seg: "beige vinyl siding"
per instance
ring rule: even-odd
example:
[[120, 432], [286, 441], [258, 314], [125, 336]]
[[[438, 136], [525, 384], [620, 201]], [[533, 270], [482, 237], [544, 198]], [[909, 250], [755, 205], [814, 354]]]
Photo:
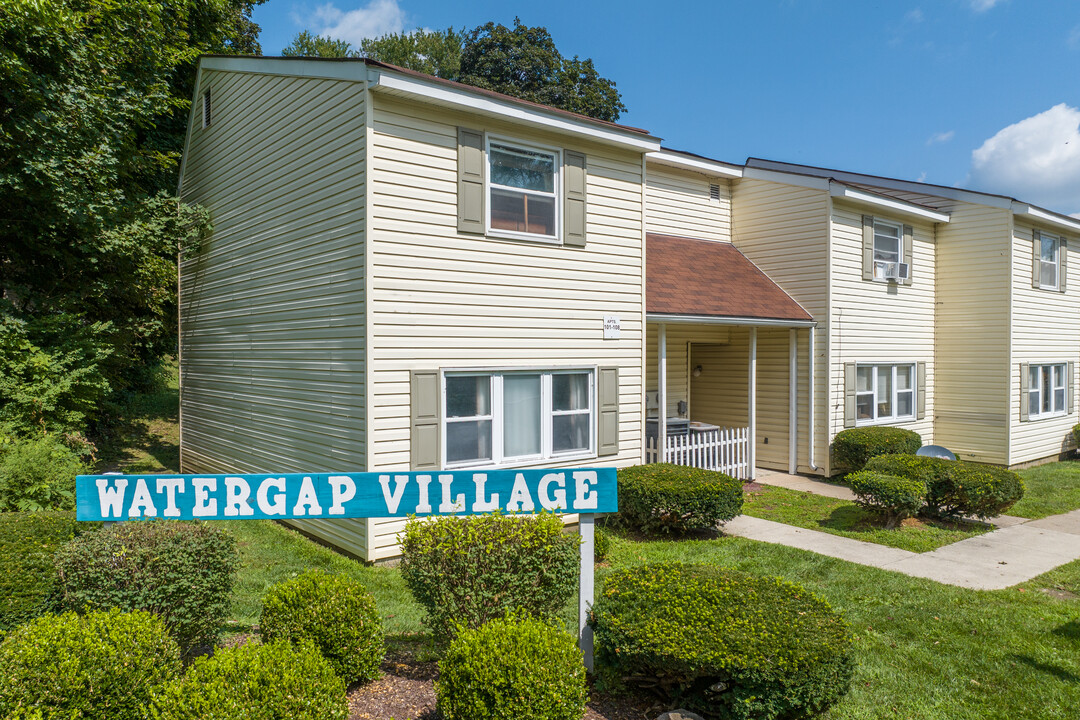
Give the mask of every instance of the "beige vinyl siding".
[[[809, 428], [808, 375], [808, 330], [800, 330], [798, 337], [798, 472], [828, 473], [829, 443], [827, 405], [829, 401], [828, 366], [825, 361], [828, 345], [828, 267], [829, 197], [826, 191], [746, 178], [734, 181], [732, 192], [732, 236], [734, 244], [764, 272], [807, 310], [820, 323], [816, 335], [815, 461], [819, 470], [810, 469], [807, 440]], [[762, 427], [774, 426], [788, 419], [787, 390], [785, 385], [782, 403], [779, 394], [758, 394], [758, 424]], [[772, 435], [768, 452], [762, 458], [771, 457], [774, 451]], [[759, 365], [759, 392], [765, 366]], [[787, 367], [786, 351], [782, 360]]]
[[[1078, 421], [1074, 397], [1073, 412], [1061, 416], [1020, 422], [1020, 403], [1028, 400], [1020, 396], [1020, 364], [1074, 363], [1073, 387], [1075, 394], [1076, 373], [1080, 368], [1080, 265], [1076, 236], [1065, 236], [1069, 243], [1069, 260], [1066, 275], [1066, 292], [1032, 288], [1033, 226], [1017, 220], [1014, 224], [1012, 248], [1012, 359], [1009, 365], [1009, 414], [1011, 431], [1009, 465], [1016, 465], [1056, 456], [1075, 447], [1070, 431]], [[1061, 237], [1061, 232], [1049, 228], [1039, 228], [1044, 232]]]
[[[198, 91], [212, 87], [213, 123], [204, 129], [196, 112], [187, 151], [181, 189], [184, 201], [203, 204], [211, 211], [214, 229], [203, 253], [181, 261], [181, 454], [183, 472], [264, 472], [365, 470], [364, 199], [364, 87], [356, 83], [254, 74], [205, 71]], [[306, 521], [296, 525], [359, 556], [366, 555], [363, 521]]]
[[[1010, 233], [1010, 216], [1006, 210], [965, 203], [958, 203], [951, 209], [951, 222], [939, 225], [937, 233], [937, 293], [935, 365], [935, 442], [950, 449], [961, 459], [1007, 465], [1009, 395], [1010, 391], [1008, 318], [1010, 294], [1008, 240]], [[1026, 284], [1030, 287], [1030, 260]]]
[[[709, 177], [702, 174], [665, 167], [652, 163], [647, 164], [647, 232], [727, 242], [731, 242], [731, 189], [729, 180]], [[719, 189], [719, 199], [713, 200], [710, 196], [710, 185], [717, 185]]]
[[[372, 206], [369, 219], [372, 341], [372, 396], [371, 470], [407, 470], [410, 465], [409, 370], [457, 368], [618, 366], [620, 370], [620, 452], [589, 463], [620, 466], [639, 463], [642, 457], [643, 353], [643, 183], [641, 154], [591, 144], [374, 93], [373, 142], [370, 152]], [[587, 247], [568, 248], [545, 243], [460, 234], [457, 229], [456, 174], [458, 125], [521, 141], [579, 151], [587, 155]], [[370, 560], [394, 556], [403, 521], [385, 519], [372, 522]], [[620, 317], [621, 339], [604, 341], [602, 327], [604, 315]]]
[[705, 342], [695, 342], [690, 345], [690, 368], [702, 365], [702, 373], [699, 377], [690, 376], [689, 396], [691, 400], [689, 410], [690, 420], [713, 424], [723, 427], [747, 427], [749, 423], [748, 417], [749, 361], [748, 331], [744, 328], [734, 328], [730, 343], [724, 344]]
[[[832, 216], [830, 344], [831, 350], [831, 387], [834, 401], [830, 406], [830, 430], [832, 436], [844, 429], [844, 363], [898, 364], [926, 362], [925, 419], [882, 423], [918, 432], [925, 443], [933, 444], [935, 325], [935, 226], [925, 222], [918, 222], [840, 201], [834, 201]], [[863, 233], [862, 218], [864, 214], [913, 228], [911, 285], [863, 279]]]
[[[666, 324], [667, 388], [667, 417], [678, 417], [677, 407], [680, 400], [690, 402], [690, 390], [689, 377], [690, 365], [689, 348], [691, 343], [700, 344], [726, 344], [731, 342], [732, 328], [720, 325], [699, 325], [676, 323]], [[658, 323], [649, 323], [647, 328], [645, 372], [647, 392], [654, 393], [659, 391], [658, 372]], [[649, 415], [653, 416], [658, 415], [658, 410], [649, 410]]]

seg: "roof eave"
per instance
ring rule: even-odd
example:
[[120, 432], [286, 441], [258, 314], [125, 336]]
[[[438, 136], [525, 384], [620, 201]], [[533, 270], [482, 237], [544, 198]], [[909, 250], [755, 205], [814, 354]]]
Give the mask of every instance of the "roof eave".
[[678, 324], [700, 324], [761, 327], [787, 327], [794, 328], [817, 327], [817, 321], [810, 319], [797, 319], [725, 316], [711, 315], [697, 315], [653, 312], [646, 312], [646, 321], [651, 322]]
[[951, 219], [951, 213], [941, 211], [911, 203], [850, 186], [843, 183], [832, 181], [830, 185], [830, 195], [839, 198], [923, 220], [928, 220], [935, 223], [948, 223]]
[[1019, 201], [1013, 201], [1012, 206], [1012, 211], [1014, 215], [1026, 218], [1030, 220], [1050, 225], [1063, 230], [1075, 232], [1080, 232], [1080, 220], [1071, 218]]
[[688, 156], [677, 152], [664, 149], [648, 154], [647, 161], [653, 163], [675, 168], [693, 171], [717, 177], [734, 178], [741, 178], [743, 174], [742, 167], [731, 164], [695, 157]]

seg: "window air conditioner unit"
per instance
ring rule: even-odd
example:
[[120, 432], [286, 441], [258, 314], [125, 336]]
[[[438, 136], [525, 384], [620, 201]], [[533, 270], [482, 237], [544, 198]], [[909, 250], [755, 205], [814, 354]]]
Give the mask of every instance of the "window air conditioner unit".
[[883, 274], [883, 278], [890, 280], [905, 280], [909, 278], [910, 274], [910, 267], [908, 263], [896, 263], [891, 262], [884, 263]]

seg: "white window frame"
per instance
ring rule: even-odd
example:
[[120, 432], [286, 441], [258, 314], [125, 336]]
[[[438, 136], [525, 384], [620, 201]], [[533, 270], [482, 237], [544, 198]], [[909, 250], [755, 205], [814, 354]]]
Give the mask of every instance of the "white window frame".
[[[1028, 403], [1028, 420], [1039, 420], [1068, 415], [1068, 362], [1058, 362], [1056, 363], [1031, 363], [1028, 367], [1028, 372], [1036, 371], [1039, 382], [1033, 387], [1029, 381], [1028, 397], [1022, 398], [1023, 402]], [[1042, 410], [1047, 393], [1047, 389], [1043, 381], [1043, 368], [1050, 368], [1051, 384], [1049, 391], [1051, 409], [1047, 411]], [[1031, 395], [1038, 393], [1038, 411], [1032, 412], [1030, 406]], [[1057, 385], [1054, 381], [1054, 368], [1061, 368], [1062, 385]], [[1055, 398], [1057, 389], [1062, 391], [1062, 402], [1060, 408], [1055, 407]]]
[[[905, 255], [903, 225], [891, 221], [874, 218], [873, 223], [873, 229], [874, 237], [872, 253], [875, 257], [877, 253], [877, 229], [879, 225], [888, 227], [896, 230], [897, 234], [897, 258], [896, 263], [903, 263]], [[884, 261], [879, 261], [872, 257], [872, 268], [873, 280], [876, 282], [896, 282], [896, 280], [878, 276], [878, 263]]]
[[[487, 165], [484, 175], [485, 211], [485, 231], [488, 236], [557, 244], [561, 242], [562, 193], [561, 189], [562, 151], [558, 148], [540, 145], [502, 136], [485, 134], [485, 156], [484, 161]], [[491, 223], [492, 205], [492, 187], [538, 196], [549, 197], [549, 193], [527, 190], [491, 183], [491, 148], [493, 144], [512, 148], [553, 155], [554, 235], [550, 235], [498, 229], [493, 229]]]
[[[597, 411], [597, 366], [568, 367], [499, 368], [485, 369], [447, 369], [442, 371], [440, 380], [441, 402], [440, 443], [442, 450], [442, 467], [448, 469], [503, 468], [543, 464], [552, 461], [591, 459], [596, 457]], [[541, 375], [541, 453], [528, 456], [518, 456], [508, 459], [504, 457], [503, 378], [509, 375]], [[562, 415], [582, 414], [586, 411], [554, 411], [553, 406], [552, 377], [561, 374], [588, 374], [589, 424], [587, 448], [558, 452], [553, 451], [553, 418]], [[491, 418], [492, 435], [491, 442], [491, 461], [471, 460], [447, 463], [447, 422], [467, 421]], [[490, 414], [473, 418], [448, 418], [446, 377], [470, 377], [489, 377], [491, 382], [490, 396], [491, 400]]]
[[[863, 426], [901, 423], [915, 421], [918, 415], [918, 409], [917, 404], [919, 400], [918, 385], [917, 363], [913, 362], [887, 363], [868, 363], [856, 363], [856, 426]], [[871, 405], [874, 414], [873, 418], [863, 419], [857, 418], [858, 396], [868, 394], [858, 392], [858, 371], [864, 368], [871, 368], [871, 381], [873, 399]], [[892, 407], [893, 415], [881, 417], [877, 415], [879, 402], [878, 395], [878, 369], [884, 367], [891, 367], [892, 371], [890, 407]], [[898, 406], [897, 400], [900, 392], [912, 392], [911, 413], [908, 415], [897, 415], [896, 410]], [[897, 383], [897, 370], [902, 367], [910, 367], [911, 386], [910, 390], [899, 391]]]
[[[1039, 232], [1040, 244], [1038, 255], [1036, 260], [1039, 264], [1039, 288], [1044, 289], [1057, 291], [1060, 287], [1061, 279], [1061, 261], [1060, 263], [1062, 237], [1048, 233]], [[1054, 262], [1047, 262], [1042, 259], [1042, 242], [1048, 240], [1052, 241], [1054, 249]], [[1052, 265], [1055, 270], [1055, 283], [1051, 285], [1043, 284], [1042, 279], [1042, 267], [1045, 265]]]

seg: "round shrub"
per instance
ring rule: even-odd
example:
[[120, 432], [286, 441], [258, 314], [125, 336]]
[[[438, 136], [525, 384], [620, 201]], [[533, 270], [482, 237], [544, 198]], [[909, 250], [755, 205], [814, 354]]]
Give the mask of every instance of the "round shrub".
[[412, 595], [426, 611], [425, 623], [439, 646], [453, 638], [458, 627], [477, 628], [489, 620], [503, 617], [512, 612], [547, 618], [555, 617], [576, 591], [579, 559], [579, 538], [564, 531], [562, 520], [551, 513], [523, 516], [492, 514], [464, 517], [448, 516], [430, 519], [410, 519], [402, 535], [401, 574]]
[[124, 613], [118, 610], [81, 615], [72, 613], [43, 616], [17, 628], [7, 635], [0, 646], [0, 718], [21, 709], [38, 708], [46, 719], [123, 720], [143, 718], [142, 707], [150, 698], [155, 689], [174, 678], [181, 668], [179, 649], [159, 618], [144, 612]]
[[462, 632], [450, 645], [439, 665], [439, 677], [435, 685], [439, 711], [446, 720], [582, 720], [587, 700], [586, 671], [574, 638], [564, 631], [537, 619], [509, 617], [490, 621], [480, 628]]
[[832, 444], [832, 456], [837, 465], [852, 470], [862, 470], [869, 459], [879, 455], [903, 453], [915, 454], [922, 446], [921, 435], [913, 431], [894, 427], [876, 426], [870, 427], [848, 429], [836, 434]]
[[264, 598], [259, 627], [261, 636], [265, 642], [281, 639], [296, 644], [308, 641], [315, 645], [337, 674], [347, 683], [372, 680], [379, 676], [379, 668], [385, 652], [383, 628], [376, 610], [374, 598], [361, 583], [353, 579], [313, 570], [271, 587]]
[[842, 619], [826, 602], [799, 586], [777, 578], [753, 576], [714, 566], [655, 564], [615, 572], [607, 578], [592, 614], [599, 665], [617, 677], [667, 691], [672, 701], [687, 709], [722, 718], [765, 720], [815, 714], [830, 706], [848, 691], [854, 667], [851, 634]]
[[289, 642], [280, 641], [267, 644], [249, 644], [215, 651], [214, 656], [198, 658], [183, 677], [156, 693], [148, 714], [156, 720], [345, 720], [348, 714], [345, 684], [313, 645], [306, 643], [294, 648]]
[[186, 652], [199, 643], [212, 642], [229, 609], [231, 591], [237, 560], [234, 539], [225, 531], [202, 523], [152, 520], [111, 524], [95, 532], [79, 536], [58, 551], [55, 558], [59, 599], [64, 608], [79, 612], [116, 607], [125, 610], [146, 610], [159, 616]]
[[644, 532], [681, 533], [692, 531], [715, 529], [718, 524], [732, 519], [741, 513], [743, 498], [741, 482], [723, 473], [678, 465], [660, 463], [618, 469], [618, 490], [619, 512], [608, 520], [612, 523]]
[[856, 503], [882, 516], [889, 528], [895, 527], [903, 519], [917, 515], [926, 501], [927, 487], [923, 481], [865, 470], [848, 475], [846, 480], [856, 498]]
[[75, 479], [77, 475], [86, 473], [90, 470], [77, 453], [54, 436], [45, 436], [32, 439], [16, 441], [0, 456], [0, 511], [74, 510], [75, 505]]
[[1016, 473], [1003, 468], [981, 464], [903, 454], [878, 456], [867, 463], [866, 470], [894, 475], [924, 482], [927, 487], [927, 495], [923, 513], [933, 517], [953, 519], [965, 516], [972, 516], [985, 519], [999, 515], [1021, 499], [1025, 490], [1022, 478]]

